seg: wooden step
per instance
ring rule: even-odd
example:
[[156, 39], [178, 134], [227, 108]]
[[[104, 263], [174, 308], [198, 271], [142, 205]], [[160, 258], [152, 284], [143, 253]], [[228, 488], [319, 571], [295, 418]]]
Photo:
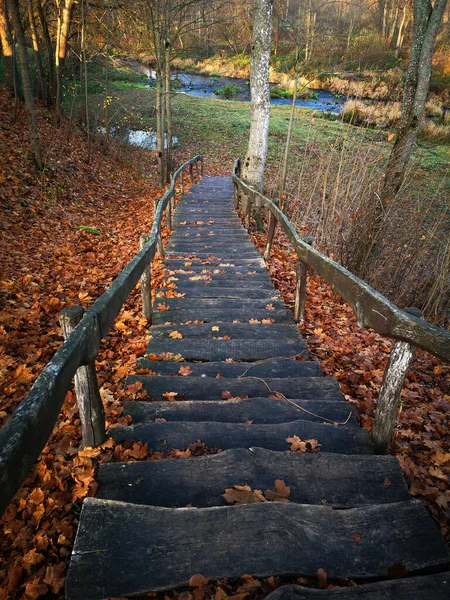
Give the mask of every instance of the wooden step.
[[180, 368], [189, 366], [191, 372], [190, 376], [198, 377], [227, 378], [236, 378], [247, 374], [255, 377], [270, 378], [303, 377], [318, 377], [323, 375], [319, 361], [296, 360], [289, 358], [274, 358], [256, 362], [247, 363], [243, 362], [235, 363], [227, 363], [222, 361], [205, 363], [157, 361], [140, 358], [138, 362], [138, 368], [149, 369], [159, 375], [180, 375]]
[[124, 463], [109, 463], [100, 465], [97, 480], [99, 487], [96, 497], [105, 499], [164, 507], [203, 507], [222, 506], [226, 503], [222, 496], [227, 488], [231, 488], [235, 485], [247, 485], [262, 492], [275, 489], [274, 481], [281, 478], [290, 489], [289, 501], [295, 503], [325, 505], [337, 508], [351, 508], [357, 506], [373, 504], [385, 504], [409, 500], [409, 492], [396, 458], [391, 456], [351, 456], [327, 453], [302, 454], [275, 452], [256, 447], [249, 449], [228, 450], [219, 454], [192, 458]]
[[349, 587], [328, 590], [312, 589], [296, 585], [286, 585], [277, 589], [267, 596], [264, 600], [355, 600], [359, 598], [365, 600], [447, 600], [450, 596], [450, 572], [438, 574], [385, 581]]
[[228, 336], [232, 339], [264, 339], [301, 340], [297, 325], [291, 324], [272, 324], [266, 325], [259, 323], [216, 323], [212, 324], [208, 323], [206, 324], [201, 324], [181, 325], [176, 327], [164, 325], [156, 325], [151, 327], [150, 332], [152, 339], [171, 339], [169, 335], [176, 331], [185, 337], [193, 338], [210, 339], [219, 337]]
[[436, 526], [432, 526], [424, 507], [413, 501], [336, 511], [328, 507], [271, 502], [228, 507], [169, 509], [91, 498], [85, 498], [66, 583], [66, 600], [90, 600], [137, 595], [152, 591], [164, 590], [187, 584], [192, 575], [199, 572], [208, 578], [237, 577], [247, 573], [257, 577], [289, 573], [315, 576], [319, 568], [323, 568], [330, 578], [344, 577], [356, 580], [387, 577], [390, 568], [400, 563], [412, 574], [424, 569], [433, 569], [446, 566], [449, 560], [449, 553]]
[[191, 376], [183, 377], [131, 375], [126, 379], [126, 386], [140, 380], [151, 399], [165, 399], [162, 395], [167, 392], [177, 392], [178, 396], [185, 400], [206, 400], [211, 401], [222, 400], [222, 392], [230, 392], [232, 397], [268, 397], [274, 393], [279, 392], [288, 398], [294, 398], [306, 400], [319, 400], [342, 401], [343, 397], [337, 381], [334, 377], [302, 377], [272, 378], [268, 377], [264, 379], [254, 376], [251, 372], [240, 379], [208, 379], [207, 384], [204, 378]]
[[176, 355], [180, 354], [186, 360], [214, 361], [230, 359], [248, 361], [259, 360], [275, 356], [294, 356], [299, 355], [308, 356], [306, 343], [302, 340], [260, 340], [232, 339], [228, 340], [186, 339], [156, 340], [151, 339], [146, 352], [158, 354], [168, 352]]
[[337, 426], [301, 420], [286, 423], [265, 425], [215, 422], [161, 422], [110, 428], [109, 435], [117, 442], [132, 440], [147, 444], [149, 449], [158, 452], [174, 448], [183, 449], [198, 441], [210, 447], [224, 450], [236, 448], [249, 448], [255, 446], [282, 452], [289, 450], [290, 446], [286, 439], [297, 435], [302, 441], [312, 439], [320, 443], [321, 451], [345, 454], [373, 454], [373, 449], [367, 432], [351, 422]]
[[156, 290], [156, 296], [155, 301], [161, 301], [160, 295], [163, 294], [175, 292], [184, 294], [183, 299], [196, 298], [204, 298], [219, 299], [223, 298], [238, 299], [243, 303], [248, 299], [262, 300], [267, 304], [273, 303], [274, 299], [278, 302], [283, 302], [278, 291], [266, 285], [263, 289], [242, 288], [236, 285], [228, 287], [220, 286], [210, 286], [204, 282], [199, 281], [197, 282], [192, 282], [196, 285], [188, 285], [178, 284], [176, 288], [160, 288]]
[[199, 311], [192, 307], [188, 309], [166, 310], [162, 311], [158, 310], [158, 305], [167, 306], [164, 298], [154, 304], [153, 321], [155, 324], [160, 323], [183, 323], [197, 321], [210, 322], [226, 322], [231, 323], [237, 320], [243, 322], [247, 322], [253, 318], [259, 320], [270, 318], [277, 323], [293, 323], [293, 317], [292, 313], [288, 308], [270, 311], [270, 315], [266, 309], [246, 308], [248, 303], [243, 303], [243, 309], [236, 308], [230, 309], [225, 306], [204, 308]]
[[[249, 311], [255, 310], [266, 310], [266, 318], [271, 318], [271, 313], [276, 310], [281, 310], [286, 308], [285, 302], [280, 299], [272, 299], [271, 295], [268, 295], [264, 298], [253, 299], [231, 298], [226, 298], [222, 299], [218, 298], [205, 298], [200, 300], [192, 298], [155, 298], [154, 304], [155, 310], [162, 301], [171, 310], [190, 309], [197, 309], [197, 318], [200, 319], [203, 310], [220, 308], [237, 309], [245, 309]], [[272, 307], [268, 309], [268, 305]]]
[[355, 423], [352, 406], [343, 400], [339, 401], [321, 400], [291, 400], [267, 398], [253, 398], [234, 401], [225, 400], [212, 402], [208, 401], [196, 400], [176, 402], [159, 401], [145, 402], [129, 402], [125, 404], [124, 414], [132, 416], [133, 424], [153, 422], [157, 419], [164, 419], [168, 421], [211, 421], [233, 423], [245, 423], [260, 424], [283, 423], [300, 420], [319, 422], [336, 422], [341, 423], [350, 419]]

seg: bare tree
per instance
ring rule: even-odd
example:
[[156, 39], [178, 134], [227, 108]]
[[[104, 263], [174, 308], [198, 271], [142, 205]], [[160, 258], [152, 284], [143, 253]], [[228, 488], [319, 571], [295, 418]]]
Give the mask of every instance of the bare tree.
[[27, 49], [17, 0], [8, 0], [8, 4], [9, 12], [11, 16], [18, 48], [18, 55], [20, 66], [22, 87], [28, 124], [29, 136], [37, 168], [41, 170], [43, 167], [37, 121], [28, 63]]
[[267, 156], [269, 123], [270, 117], [269, 61], [270, 57], [272, 18], [273, 5], [272, 0], [254, 0], [254, 15], [252, 43], [250, 85], [251, 97], [251, 123], [248, 148], [243, 167], [243, 177], [246, 182], [259, 190], [263, 190], [264, 176], [264, 170]]
[[424, 111], [430, 83], [434, 45], [441, 23], [447, 0], [435, 0], [434, 6], [430, 0], [414, 0], [414, 14], [413, 37], [410, 59], [405, 81], [401, 116], [397, 132], [396, 140], [388, 162], [381, 198], [382, 203], [395, 198], [403, 182], [408, 162], [410, 158]]
[[14, 76], [14, 58], [13, 45], [7, 14], [6, 0], [0, 0], [0, 39], [7, 86], [11, 93], [15, 93]]

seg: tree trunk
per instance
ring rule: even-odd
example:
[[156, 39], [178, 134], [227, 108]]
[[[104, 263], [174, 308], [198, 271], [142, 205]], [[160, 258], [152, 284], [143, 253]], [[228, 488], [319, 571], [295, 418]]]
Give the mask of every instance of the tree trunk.
[[404, 8], [403, 6], [402, 16], [398, 30], [396, 45], [395, 50], [395, 56], [398, 57], [402, 46], [404, 34], [404, 29], [406, 22], [407, 8], [408, 4], [405, 4]]
[[48, 73], [47, 96], [46, 101], [48, 106], [51, 106], [54, 102], [54, 90], [56, 90], [55, 74], [54, 61], [55, 61], [54, 56], [53, 48], [50, 36], [46, 19], [40, 0], [38, 0], [36, 4], [38, 14], [41, 25], [47, 56]]
[[57, 36], [55, 59], [56, 96], [56, 112], [57, 122], [60, 123], [61, 114], [62, 92], [62, 75], [66, 58], [68, 35], [71, 21], [71, 17], [74, 0], [64, 0], [64, 4], [61, 8], [60, 0], [57, 0], [58, 15]]
[[433, 51], [436, 38], [442, 19], [447, 0], [435, 0], [434, 7], [429, 0], [414, 0], [414, 17], [413, 38], [410, 59], [405, 82], [400, 122], [397, 131], [397, 137], [388, 162], [381, 198], [382, 203], [393, 200], [397, 194], [403, 182], [407, 165], [409, 161], [421, 122], [428, 93], [431, 74]]
[[166, 136], [167, 134], [166, 147], [166, 179], [167, 183], [170, 183], [170, 179], [173, 167], [172, 162], [172, 123], [171, 108], [170, 85], [171, 82], [170, 77], [170, 62], [171, 44], [168, 38], [165, 43], [165, 59], [164, 63], [165, 71], [165, 86], [166, 90], [165, 97]]
[[43, 67], [40, 53], [38, 36], [36, 26], [34, 13], [33, 4], [32, 0], [27, 0], [27, 6], [29, 22], [34, 54], [37, 73], [38, 75], [40, 91], [40, 96], [41, 100], [45, 101], [46, 96], [45, 85], [45, 81]]
[[17, 0], [8, 0], [8, 7], [11, 15], [18, 47], [18, 54], [21, 71], [21, 78], [28, 125], [30, 142], [34, 155], [35, 164], [40, 171], [43, 168], [42, 159], [36, 114], [30, 76], [26, 44], [19, 11], [19, 6]]
[[270, 111], [269, 66], [273, 4], [271, 0], [254, 0], [254, 6], [255, 12], [254, 16], [252, 46], [250, 85], [251, 95], [251, 123], [248, 148], [243, 167], [243, 179], [250, 185], [260, 191], [263, 189], [264, 171], [267, 154]]
[[6, 0], [0, 0], [0, 39], [5, 71], [6, 83], [8, 88], [13, 95], [15, 93], [14, 76], [14, 57], [13, 44], [7, 16]]

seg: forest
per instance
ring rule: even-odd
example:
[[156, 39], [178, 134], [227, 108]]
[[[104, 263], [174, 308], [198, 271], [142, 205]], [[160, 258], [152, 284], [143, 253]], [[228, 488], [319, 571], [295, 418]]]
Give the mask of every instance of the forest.
[[[89, 309], [139, 250], [139, 237], [150, 234], [157, 203], [171, 184], [173, 172], [194, 155], [203, 155], [205, 176], [231, 176], [235, 159], [246, 156], [251, 125], [250, 76], [255, 3], [247, 0], [0, 0], [0, 227], [1, 249], [0, 309], [0, 426], [6, 425], [64, 339], [58, 317], [64, 308], [75, 303]], [[271, 103], [263, 186], [259, 190], [277, 202], [300, 236], [311, 237], [315, 248], [356, 275], [401, 309], [416, 307], [428, 322], [448, 331], [450, 312], [450, 5], [444, 0], [361, 0], [273, 0], [268, 78]], [[80, 419], [74, 389], [68, 391], [55, 426], [32, 471], [6, 509], [0, 523], [0, 599], [61, 599], [83, 499], [96, 496], [96, 473], [101, 463], [207, 456], [221, 451], [200, 442], [163, 451], [150, 450], [145, 443], [107, 440], [96, 448], [81, 448]], [[419, 348], [406, 376], [390, 452], [398, 459], [411, 494], [426, 506], [448, 543], [450, 536], [449, 365]], [[306, 309], [300, 331], [325, 374], [336, 377], [362, 428], [370, 433], [384, 372], [395, 341], [362, 327], [350, 307], [318, 274], [308, 272]], [[107, 427], [128, 425], [124, 402], [147, 397], [140, 383], [125, 385], [127, 375], [144, 373], [138, 362], [145, 354], [149, 332], [138, 289], [133, 290], [102, 342], [95, 363]], [[256, 578], [243, 574], [243, 578], [206, 580], [168, 593], [152, 593], [150, 597], [190, 600], [260, 599], [287, 581], [283, 576]], [[295, 306], [297, 257], [278, 226], [266, 262], [272, 281], [289, 307]], [[412, 74], [422, 4], [428, 26], [435, 27], [429, 38], [429, 77]], [[254, 206], [247, 217], [251, 239], [263, 253], [271, 226], [269, 212]], [[159, 253], [152, 263], [152, 295], [164, 285], [165, 266]], [[409, 91], [424, 88], [423, 107], [406, 116]], [[401, 173], [393, 173], [392, 156], [406, 136]], [[174, 228], [164, 216], [161, 239], [166, 246]], [[298, 577], [300, 585], [324, 587], [318, 582]], [[191, 372], [182, 366], [179, 374], [188, 378]]]

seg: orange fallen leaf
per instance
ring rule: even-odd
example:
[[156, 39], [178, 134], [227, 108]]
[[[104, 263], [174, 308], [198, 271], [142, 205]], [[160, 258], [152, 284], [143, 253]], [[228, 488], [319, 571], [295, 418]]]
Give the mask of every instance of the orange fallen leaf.
[[285, 485], [284, 480], [277, 479], [275, 482], [275, 490], [271, 490], [269, 489], [264, 492], [265, 497], [270, 501], [287, 502], [290, 495], [291, 488]]
[[228, 504], [234, 504], [238, 505], [262, 502], [266, 502], [266, 499], [260, 490], [254, 490], [248, 485], [241, 486], [239, 485], [235, 485], [231, 488], [227, 488], [222, 496]]
[[183, 339], [183, 335], [179, 332], [175, 330], [176, 331], [172, 331], [169, 335], [170, 338], [175, 339]]
[[192, 373], [192, 369], [188, 366], [181, 366], [178, 372], [180, 375], [184, 376], [188, 376]]

